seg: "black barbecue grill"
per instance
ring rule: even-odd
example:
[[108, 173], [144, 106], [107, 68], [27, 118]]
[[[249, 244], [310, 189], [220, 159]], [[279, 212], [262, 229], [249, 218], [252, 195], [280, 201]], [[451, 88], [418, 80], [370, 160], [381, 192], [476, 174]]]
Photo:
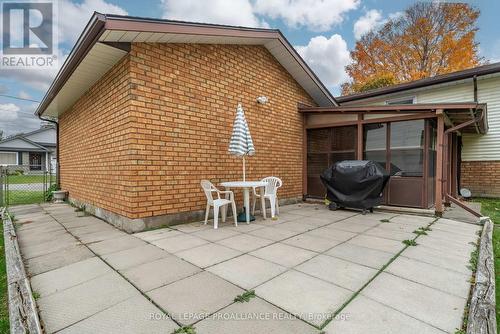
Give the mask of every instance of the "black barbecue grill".
[[383, 191], [389, 179], [389, 175], [385, 169], [378, 163], [374, 161], [364, 160], [345, 160], [334, 164], [324, 171], [320, 177], [327, 190], [327, 198], [331, 203], [329, 207], [333, 210], [344, 207], [362, 209], [364, 214], [368, 210], [373, 211], [373, 207], [381, 204], [383, 197]]

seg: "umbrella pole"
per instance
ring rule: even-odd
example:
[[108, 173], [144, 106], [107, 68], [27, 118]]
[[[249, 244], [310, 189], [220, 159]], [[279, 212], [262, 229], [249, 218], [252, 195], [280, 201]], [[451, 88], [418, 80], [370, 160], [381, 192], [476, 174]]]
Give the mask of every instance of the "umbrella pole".
[[246, 171], [245, 160], [245, 156], [243, 156], [243, 181], [246, 181]]

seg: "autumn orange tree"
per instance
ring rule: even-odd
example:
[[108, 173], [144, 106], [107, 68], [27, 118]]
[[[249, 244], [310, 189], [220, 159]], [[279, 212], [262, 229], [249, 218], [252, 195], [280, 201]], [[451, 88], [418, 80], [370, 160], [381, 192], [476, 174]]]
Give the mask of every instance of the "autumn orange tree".
[[478, 43], [474, 40], [477, 31], [476, 22], [480, 11], [466, 3], [423, 2], [419, 2], [406, 9], [403, 14], [387, 21], [380, 29], [369, 32], [361, 37], [356, 43], [355, 48], [351, 53], [352, 62], [345, 68], [352, 81], [342, 84], [342, 91], [343, 95], [354, 93], [398, 83], [405, 82], [474, 67], [480, 64], [481, 59], [478, 55]]

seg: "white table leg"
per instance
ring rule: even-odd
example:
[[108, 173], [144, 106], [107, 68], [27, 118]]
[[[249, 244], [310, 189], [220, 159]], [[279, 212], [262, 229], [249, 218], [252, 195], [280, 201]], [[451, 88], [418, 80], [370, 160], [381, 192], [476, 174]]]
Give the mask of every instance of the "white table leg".
[[246, 221], [248, 225], [250, 222], [250, 203], [249, 192], [249, 188], [244, 188], [243, 190], [244, 204], [246, 216]]
[[265, 188], [264, 186], [259, 188], [261, 189], [259, 190], [261, 199], [261, 209], [263, 217], [265, 220], [267, 217], [265, 203], [265, 198], [264, 196], [265, 192]]

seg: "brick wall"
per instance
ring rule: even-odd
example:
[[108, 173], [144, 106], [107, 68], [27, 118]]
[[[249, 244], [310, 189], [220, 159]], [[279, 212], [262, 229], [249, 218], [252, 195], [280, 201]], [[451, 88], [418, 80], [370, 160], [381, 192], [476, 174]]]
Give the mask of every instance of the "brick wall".
[[117, 64], [88, 91], [80, 98], [72, 108], [63, 113], [59, 120], [60, 132], [60, 161], [61, 189], [68, 190], [71, 197], [86, 203], [96, 204], [100, 207], [124, 216], [132, 215], [135, 203], [133, 196], [128, 190], [133, 184], [133, 176], [130, 172], [130, 142], [130, 90], [129, 61], [126, 57]]
[[473, 195], [476, 196], [500, 197], [500, 161], [463, 161], [461, 167], [461, 186], [470, 189]]
[[[70, 191], [70, 196], [130, 218], [142, 218], [204, 209], [206, 201], [199, 185], [200, 179], [208, 179], [215, 183], [242, 178], [242, 160], [227, 153], [237, 102], [243, 104], [257, 154], [247, 159], [247, 179], [257, 179], [272, 175], [282, 178], [284, 185], [279, 194], [281, 198], [301, 197], [302, 191], [302, 121], [297, 109], [297, 102], [314, 104], [312, 100], [265, 48], [260, 46], [160, 44], [139, 43], [133, 45], [129, 56], [116, 66], [68, 111], [61, 118], [61, 180], [63, 189]], [[270, 99], [266, 105], [257, 104], [255, 99], [263, 94]]]

